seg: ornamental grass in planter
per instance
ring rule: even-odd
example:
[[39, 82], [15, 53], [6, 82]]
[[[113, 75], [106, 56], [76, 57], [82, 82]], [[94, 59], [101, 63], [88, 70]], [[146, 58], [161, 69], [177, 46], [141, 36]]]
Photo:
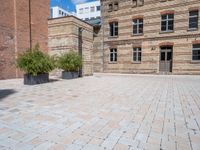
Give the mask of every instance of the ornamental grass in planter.
[[44, 53], [40, 50], [39, 44], [38, 44], [32, 49], [30, 49], [18, 56], [17, 63], [17, 67], [24, 71], [25, 72], [24, 77], [24, 84], [28, 85], [32, 85], [44, 83], [49, 82], [49, 72], [53, 70], [55, 67], [55, 62], [54, 58]]
[[65, 79], [69, 79], [78, 78], [79, 74], [79, 70], [82, 66], [82, 58], [78, 53], [74, 52], [67, 52], [69, 53], [65, 53], [61, 55], [58, 59], [58, 68], [63, 70], [62, 73], [62, 78]]

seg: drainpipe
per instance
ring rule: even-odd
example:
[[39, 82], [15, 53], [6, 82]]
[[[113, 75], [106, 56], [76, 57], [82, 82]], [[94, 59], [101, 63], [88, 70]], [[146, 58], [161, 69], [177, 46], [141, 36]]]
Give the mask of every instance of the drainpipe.
[[30, 49], [32, 49], [32, 30], [31, 17], [31, 0], [29, 0], [29, 28], [30, 26], [29, 34], [30, 38], [29, 36], [30, 40]]
[[[78, 30], [78, 51], [80, 56], [81, 54], [81, 57], [83, 57], [82, 54], [82, 34], [83, 28], [79, 27]], [[82, 66], [79, 70], [79, 77], [82, 77], [83, 75]]]
[[102, 41], [102, 58], [103, 56], [102, 60], [102, 64], [103, 62], [102, 67], [104, 73], [105, 67], [104, 59], [105, 59], [104, 55], [105, 57], [104, 52], [104, 0], [100, 0], [102, 1], [101, 12], [102, 20], [101, 18], [102, 24], [102, 29], [103, 27], [102, 36], [103, 36]]

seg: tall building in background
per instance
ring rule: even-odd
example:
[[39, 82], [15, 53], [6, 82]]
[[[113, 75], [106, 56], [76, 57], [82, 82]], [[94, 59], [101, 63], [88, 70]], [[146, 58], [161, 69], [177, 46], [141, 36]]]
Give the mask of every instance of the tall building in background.
[[48, 51], [48, 28], [49, 6], [49, 0], [43, 0], [41, 3], [41, 0], [8, 0], [1, 2], [0, 7], [0, 64], [0, 79], [4, 79], [20, 77], [23, 75], [16, 67], [15, 62], [18, 55], [19, 54], [34, 46], [37, 43], [39, 43], [41, 48], [46, 52]]
[[74, 12], [70, 12], [58, 6], [54, 6], [56, 7], [51, 7], [50, 10], [50, 18], [57, 18], [71, 15], [75, 16], [76, 14]]
[[98, 0], [96, 1], [90, 2], [79, 4], [76, 5], [76, 16], [81, 19], [83, 20], [87, 20], [85, 21], [95, 19], [99, 18], [97, 19], [101, 18], [100, 3], [100, 1]]

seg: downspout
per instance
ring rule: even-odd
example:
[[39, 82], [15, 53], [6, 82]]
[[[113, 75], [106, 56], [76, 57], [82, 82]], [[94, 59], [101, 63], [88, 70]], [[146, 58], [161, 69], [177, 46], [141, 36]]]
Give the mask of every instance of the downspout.
[[101, 13], [102, 11], [101, 16], [102, 14], [102, 20], [101, 18], [102, 22], [102, 29], [103, 27], [102, 36], [103, 36], [102, 41], [102, 58], [103, 56], [102, 60], [103, 65], [102, 63], [102, 65], [103, 69], [102, 67], [104, 73], [105, 67], [104, 58], [105, 60], [104, 55], [105, 57], [104, 52], [104, 0], [102, 0], [102, 6]]
[[[18, 57], [18, 52], [17, 37], [17, 15], [16, 4], [16, 0], [14, 0], [14, 21], [15, 31], [14, 35], [15, 49], [15, 61]], [[15, 74], [16, 78], [20, 77], [19, 76], [18, 73], [19, 75], [18, 70], [16, 67]]]
[[29, 0], [29, 25], [30, 29], [29, 34], [30, 38], [29, 36], [30, 40], [30, 49], [32, 49], [32, 28], [31, 19], [32, 21], [31, 16], [31, 0]]

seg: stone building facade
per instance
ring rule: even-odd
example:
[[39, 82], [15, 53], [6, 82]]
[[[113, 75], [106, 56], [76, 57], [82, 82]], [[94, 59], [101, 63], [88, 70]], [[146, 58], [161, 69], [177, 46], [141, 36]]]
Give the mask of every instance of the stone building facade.
[[[49, 54], [52, 55], [59, 55], [66, 52], [73, 51], [80, 53], [83, 57], [83, 67], [82, 71], [84, 76], [91, 75], [93, 74], [93, 57], [92, 59], [93, 51], [93, 26], [73, 16], [67, 16], [65, 17], [57, 18], [53, 19], [49, 19], [48, 24], [48, 28]], [[55, 75], [59, 76], [61, 74], [58, 70], [52, 73]]]
[[102, 62], [95, 60], [95, 70], [101, 72], [100, 66], [102, 66], [104, 72], [129, 73], [152, 73], [187, 74], [200, 74], [200, 21], [199, 16], [200, 4], [200, 0], [125, 0], [101, 0], [102, 10], [102, 29], [100, 33], [103, 35], [103, 50], [101, 54], [101, 49], [94, 47], [95, 57], [102, 58]]
[[7, 1], [2, 0], [0, 6], [0, 63], [0, 79], [6, 79], [20, 77], [22, 76], [22, 73], [16, 68], [15, 61], [18, 55], [19, 54], [25, 51], [29, 48], [33, 46], [37, 43], [39, 43], [42, 49], [46, 52], [48, 51], [48, 28], [49, 6], [49, 0], [5, 0]]

